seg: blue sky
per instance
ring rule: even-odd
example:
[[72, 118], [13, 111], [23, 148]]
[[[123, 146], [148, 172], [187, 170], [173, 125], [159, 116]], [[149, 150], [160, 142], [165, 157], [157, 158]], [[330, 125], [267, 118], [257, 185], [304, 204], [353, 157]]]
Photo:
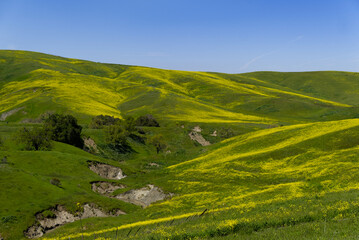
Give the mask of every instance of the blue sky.
[[200, 0], [82, 0], [62, 1], [48, 0], [0, 0], [0, 49], [12, 49], [36, 51], [68, 57], [96, 61], [194, 71], [213, 71], [233, 73], [268, 70], [273, 71], [304, 71], [327, 70], [359, 71], [359, 0]]

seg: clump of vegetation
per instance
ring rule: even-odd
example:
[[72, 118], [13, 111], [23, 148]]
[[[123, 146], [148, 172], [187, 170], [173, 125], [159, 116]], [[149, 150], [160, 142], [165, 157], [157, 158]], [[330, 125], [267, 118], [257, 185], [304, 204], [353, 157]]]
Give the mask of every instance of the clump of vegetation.
[[105, 142], [109, 147], [118, 152], [122, 153], [131, 152], [132, 150], [127, 140], [128, 137], [136, 141], [144, 144], [145, 143], [144, 139], [135, 133], [139, 132], [136, 126], [137, 121], [134, 117], [130, 116], [125, 116], [124, 119], [115, 118], [115, 117], [107, 115], [99, 115], [95, 117], [91, 121], [90, 127], [99, 129], [100, 128], [104, 128], [105, 138]]
[[52, 178], [50, 181], [51, 184], [58, 187], [61, 187], [61, 181], [57, 178]]
[[15, 216], [5, 216], [1, 218], [1, 222], [4, 223], [12, 223], [17, 221], [17, 217]]
[[1, 161], [2, 164], [7, 164], [8, 163], [7, 158], [7, 156], [4, 156]]
[[120, 118], [116, 118], [112, 116], [106, 115], [99, 115], [92, 118], [92, 121], [89, 126], [90, 128], [99, 129], [104, 127], [105, 126], [113, 125], [121, 121], [121, 119]]
[[218, 136], [222, 138], [230, 138], [235, 136], [236, 135], [232, 129], [230, 128], [221, 128], [218, 132]]
[[24, 127], [24, 128], [19, 131], [16, 137], [18, 141], [24, 145], [24, 147], [23, 145], [24, 150], [31, 150], [29, 151], [36, 150], [34, 151], [41, 150], [50, 150], [52, 146], [51, 141], [51, 133], [46, 130], [47, 129], [36, 127], [29, 129]]
[[135, 121], [134, 117], [130, 116], [126, 116], [125, 118], [124, 116], [124, 120], [122, 124], [123, 124], [125, 129], [129, 132], [133, 132], [137, 131], [136, 124], [136, 119]]
[[105, 140], [107, 144], [118, 145], [123, 145], [127, 144], [127, 139], [128, 133], [123, 126], [116, 124], [117, 125], [112, 125], [105, 128]]
[[48, 218], [56, 218], [56, 215], [50, 210], [46, 210], [42, 212], [41, 211], [41, 216], [39, 216], [43, 219]]
[[104, 129], [105, 135], [105, 140], [106, 144], [110, 146], [111, 148], [123, 153], [132, 151], [131, 150], [131, 148], [128, 143], [127, 138], [129, 136], [129, 132], [121, 125], [117, 124], [116, 125], [112, 125], [108, 126]]
[[165, 143], [163, 135], [159, 134], [157, 135], [156, 135], [149, 139], [149, 143], [155, 147], [156, 149], [157, 154], [161, 151], [165, 150], [167, 147], [166, 143]]
[[139, 126], [158, 127], [160, 127], [159, 123], [157, 121], [152, 115], [148, 114], [147, 115], [141, 116], [136, 119], [136, 125]]
[[120, 125], [124, 125], [127, 131], [131, 132], [132, 131], [137, 131], [136, 126], [138, 126], [159, 127], [160, 126], [156, 119], [151, 115], [150, 114], [142, 116], [141, 116], [136, 119], [134, 117], [130, 116], [125, 116], [123, 120], [122, 119], [107, 115], [100, 115], [93, 117], [91, 122], [88, 127], [95, 129], [99, 129], [103, 128], [107, 126], [119, 124]]
[[71, 115], [52, 114], [45, 120], [44, 125], [44, 129], [49, 132], [50, 132], [52, 140], [61, 142], [69, 144], [77, 147], [82, 148], [84, 144], [84, 142], [81, 136], [82, 127], [77, 124], [77, 119]]

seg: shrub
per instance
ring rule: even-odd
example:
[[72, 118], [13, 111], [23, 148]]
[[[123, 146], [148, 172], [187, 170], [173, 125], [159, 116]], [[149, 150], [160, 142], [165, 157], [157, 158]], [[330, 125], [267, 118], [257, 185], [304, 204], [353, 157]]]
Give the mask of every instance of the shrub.
[[134, 117], [130, 116], [125, 116], [124, 121], [123, 123], [126, 130], [127, 131], [129, 132], [133, 132], [137, 131], [136, 124], [136, 119], [135, 121]]
[[82, 148], [84, 144], [84, 142], [81, 136], [82, 127], [77, 124], [76, 118], [71, 115], [52, 114], [46, 119], [44, 124], [44, 128], [51, 133], [51, 139], [57, 141], [69, 144], [77, 147]]
[[230, 138], [235, 136], [235, 135], [234, 131], [230, 128], [221, 128], [218, 133], [218, 136], [222, 138]]
[[1, 218], [1, 222], [4, 223], [12, 223], [17, 221], [17, 217], [15, 216], [5, 216]]
[[52, 178], [50, 181], [51, 184], [55, 186], [60, 187], [61, 185], [61, 184], [60, 180], [56, 178]]
[[126, 131], [131, 132], [137, 131], [136, 126], [136, 119], [131, 116], [125, 116], [123, 120], [119, 118], [116, 118], [112, 116], [106, 115], [98, 115], [93, 118], [91, 123], [90, 123], [89, 127], [92, 128], [98, 129], [103, 128], [107, 126], [115, 125], [119, 125], [123, 126], [126, 130]]
[[112, 125], [108, 126], [104, 129], [105, 133], [105, 141], [108, 146], [117, 152], [122, 153], [128, 153], [133, 151], [127, 141], [127, 137], [129, 136], [129, 132], [127, 132], [125, 128], [121, 125], [115, 124], [117, 125]]
[[128, 132], [122, 127], [124, 126], [118, 125], [117, 124], [115, 125], [107, 126], [105, 129], [105, 140], [107, 144], [116, 145], [127, 145], [127, 140]]
[[157, 154], [161, 151], [165, 150], [167, 148], [167, 144], [166, 146], [163, 136], [160, 134], [158, 135], [156, 135], [152, 137], [149, 141], [150, 144], [154, 146], [155, 146]]
[[89, 126], [91, 128], [97, 129], [102, 128], [105, 126], [113, 125], [117, 123], [122, 121], [121, 119], [113, 117], [114, 116], [104, 115], [99, 115], [94, 117], [93, 117], [92, 121]]
[[157, 127], [160, 127], [159, 123], [156, 120], [152, 115], [148, 114], [148, 115], [138, 117], [136, 120], [136, 125], [139, 126]]
[[42, 128], [34, 127], [35, 128], [31, 129], [24, 128], [19, 131], [17, 135], [17, 139], [20, 143], [24, 144], [24, 150], [50, 150], [51, 148], [51, 133]]

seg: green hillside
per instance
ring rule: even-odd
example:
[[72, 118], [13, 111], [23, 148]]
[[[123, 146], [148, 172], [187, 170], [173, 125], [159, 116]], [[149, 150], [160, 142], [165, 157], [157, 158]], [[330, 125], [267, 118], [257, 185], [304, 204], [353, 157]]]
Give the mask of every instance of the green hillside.
[[[35, 214], [61, 206], [76, 214], [77, 205], [94, 204], [107, 212], [122, 211], [126, 214], [113, 217], [84, 219], [56, 228], [45, 235], [44, 239], [89, 239], [103, 238], [140, 239], [223, 239], [322, 239], [332, 238], [351, 239], [358, 235], [359, 197], [358, 155], [359, 151], [359, 93], [356, 89], [359, 82], [359, 74], [346, 72], [312, 72], [294, 73], [260, 72], [236, 74], [166, 70], [144, 67], [101, 63], [65, 58], [34, 52], [1, 50], [0, 58], [0, 160], [6, 156], [6, 163], [0, 164], [0, 237], [7, 239], [24, 239], [24, 232], [36, 222]], [[23, 126], [30, 128], [42, 125], [41, 118], [52, 113], [73, 114], [82, 126], [84, 135], [94, 140], [99, 150], [91, 154], [81, 149], [54, 141], [51, 151], [23, 151], [14, 137]], [[117, 152], [106, 145], [103, 129], [92, 129], [89, 124], [94, 116], [102, 114], [121, 118], [151, 114], [160, 122], [160, 127], [142, 127], [144, 141], [128, 137], [132, 152], [126, 153]], [[144, 208], [94, 192], [91, 188], [92, 183], [102, 181], [125, 185], [123, 189], [116, 190], [113, 194], [120, 194], [152, 184], [159, 187], [170, 197]], [[91, 162], [103, 163], [121, 168], [128, 177], [118, 180], [107, 180], [88, 169]], [[158, 154], [149, 141], [155, 135], [162, 135], [167, 149]], [[212, 145], [202, 146], [188, 136], [197, 125], [201, 128], [200, 134]], [[50, 183], [55, 178], [62, 182], [60, 187]]]
[[[19, 121], [28, 118], [35, 118], [45, 111], [69, 111], [81, 118], [84, 122], [88, 121], [88, 116], [103, 114], [118, 116], [125, 114], [140, 114], [150, 112], [155, 115], [161, 115], [161, 119], [173, 121], [231, 123], [249, 122], [253, 123], [304, 122], [337, 119], [343, 116], [355, 117], [359, 113], [356, 107], [358, 93], [354, 91], [358, 77], [357, 73], [324, 72], [302, 73], [258, 73], [233, 75], [227, 74], [163, 70], [143, 67], [96, 63], [92, 62], [58, 57], [38, 53], [19, 51], [0, 51], [1, 103], [1, 113], [5, 112], [15, 108], [26, 107], [7, 120]], [[335, 93], [336, 89], [344, 94]], [[331, 87], [321, 87], [327, 85]]]

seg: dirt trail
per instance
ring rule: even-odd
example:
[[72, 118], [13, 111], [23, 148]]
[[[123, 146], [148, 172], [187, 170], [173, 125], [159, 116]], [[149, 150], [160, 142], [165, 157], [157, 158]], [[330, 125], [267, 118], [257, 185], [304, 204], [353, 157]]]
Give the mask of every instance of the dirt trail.
[[8, 117], [16, 113], [25, 107], [21, 107], [19, 108], [13, 109], [9, 111], [5, 112], [0, 115], [0, 121], [5, 121], [7, 117]]

